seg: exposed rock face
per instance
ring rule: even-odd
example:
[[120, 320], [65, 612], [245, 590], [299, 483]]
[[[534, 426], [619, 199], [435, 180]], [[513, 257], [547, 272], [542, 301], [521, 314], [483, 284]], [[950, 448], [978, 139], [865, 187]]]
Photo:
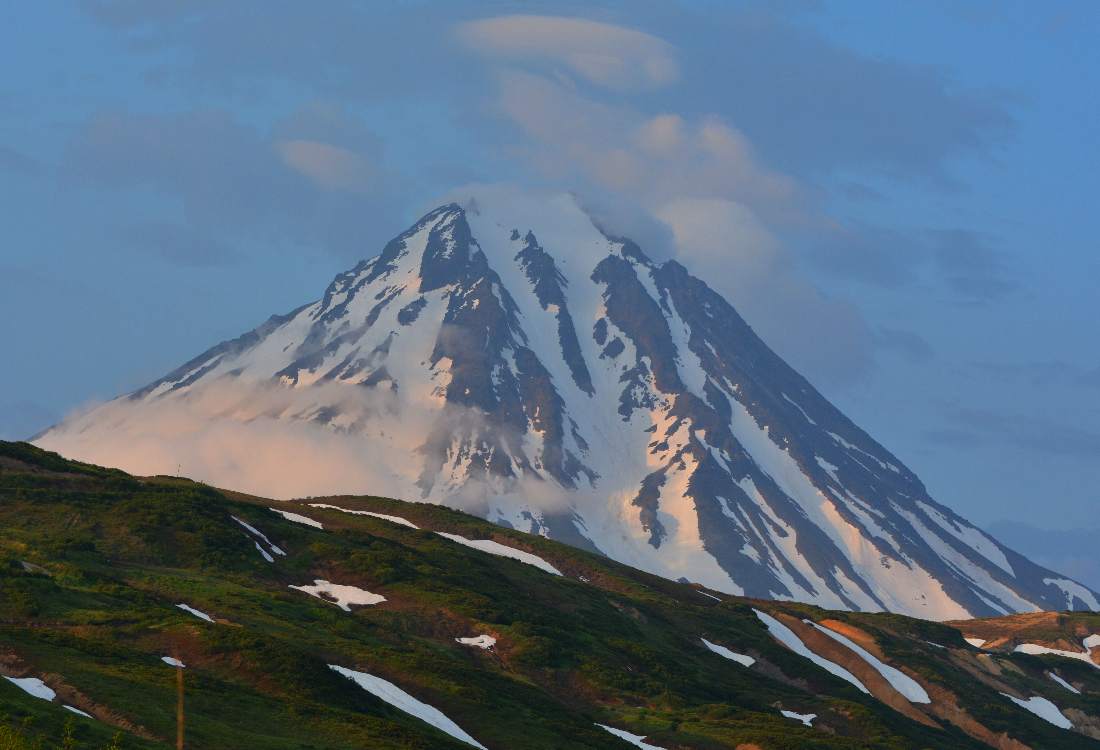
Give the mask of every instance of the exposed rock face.
[[[386, 466], [403, 498], [470, 506], [492, 520], [594, 549], [637, 567], [737, 594], [806, 601], [833, 608], [896, 611], [939, 620], [1043, 609], [1100, 609], [1095, 593], [1015, 554], [931, 498], [916, 475], [845, 416], [762, 342], [728, 302], [676, 261], [654, 263], [636, 243], [604, 234], [568, 195], [546, 199], [478, 197], [477, 208], [443, 204], [385, 246], [380, 254], [337, 276], [319, 300], [210, 350], [148, 387], [50, 431], [37, 442], [76, 457], [103, 460], [96, 439], [123, 423], [140, 423], [145, 407], [224, 383], [273, 384], [317, 397], [312, 407], [278, 414], [279, 420], [322, 423], [360, 449], [366, 463], [385, 439], [387, 420], [404, 420], [398, 412], [368, 420], [330, 397], [332, 384], [352, 393], [389, 393], [431, 417], [422, 439], [402, 466]], [[209, 481], [239, 486], [232, 476], [206, 476]]]

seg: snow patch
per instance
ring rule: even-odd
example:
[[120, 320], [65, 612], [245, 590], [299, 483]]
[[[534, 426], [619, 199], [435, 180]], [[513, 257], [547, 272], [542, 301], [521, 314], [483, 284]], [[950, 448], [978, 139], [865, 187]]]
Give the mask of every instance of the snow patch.
[[252, 534], [267, 544], [273, 553], [284, 557], [287, 553], [270, 541], [266, 535], [250, 524], [235, 516], [230, 517]]
[[1028, 699], [1020, 699], [1005, 693], [1000, 693], [1019, 706], [1052, 724], [1063, 729], [1072, 729], [1073, 725], [1050, 700], [1039, 696], [1034, 696]]
[[817, 718], [817, 714], [801, 714], [796, 712], [785, 710], [780, 710], [780, 712], [784, 717], [800, 721], [807, 727], [812, 727], [812, 723], [813, 719]]
[[4, 679], [15, 685], [31, 696], [48, 701], [52, 701], [56, 696], [55, 691], [48, 687], [41, 679], [33, 677], [19, 678], [4, 676]]
[[1016, 645], [1015, 652], [1033, 655], [1055, 655], [1078, 660], [1089, 664], [1100, 669], [1100, 666], [1093, 662], [1089, 654], [1087, 653], [1057, 649], [1030, 643]]
[[1083, 642], [1084, 647], [1090, 650], [1094, 648], [1100, 647], [1100, 634], [1092, 634], [1084, 639]]
[[164, 663], [170, 666], [178, 668], [185, 668], [186, 665], [180, 660], [170, 656], [162, 656], [161, 659]]
[[740, 664], [747, 667], [751, 667], [756, 661], [753, 657], [734, 652], [723, 646], [711, 642], [703, 637], [702, 642], [710, 651], [715, 653]]
[[496, 638], [486, 634], [482, 634], [474, 637], [459, 637], [454, 640], [460, 644], [472, 646], [487, 650], [492, 649], [497, 642]]
[[1044, 578], [1043, 583], [1049, 585], [1054, 585], [1061, 589], [1067, 598], [1067, 604], [1066, 609], [1072, 610], [1074, 598], [1078, 599], [1083, 602], [1093, 611], [1100, 611], [1100, 605], [1093, 593], [1083, 586], [1074, 581], [1063, 578]]
[[268, 509], [280, 515], [287, 520], [320, 529], [324, 528], [321, 523], [305, 516], [291, 512], [273, 508]]
[[434, 532], [454, 542], [494, 555], [510, 558], [536, 567], [554, 575], [562, 576], [561, 572], [544, 559], [536, 555], [501, 544], [491, 540], [472, 540], [459, 535], [442, 532]]
[[260, 545], [258, 541], [253, 541], [256, 548], [267, 562], [272, 563], [274, 562], [274, 558]]
[[398, 709], [415, 717], [465, 743], [483, 750], [488, 750], [436, 708], [418, 700], [391, 682], [365, 672], [357, 671], [330, 664], [330, 668], [355, 683], [368, 692]]
[[803, 408], [803, 407], [789, 397], [786, 393], [781, 393], [782, 397], [791, 404], [797, 408], [802, 415], [812, 426], [817, 424], [808, 414]]
[[931, 700], [926, 691], [913, 679], [899, 670], [885, 663], [853, 641], [845, 636], [828, 628], [809, 621], [803, 621], [850, 649], [866, 661], [888, 681], [892, 687], [912, 703], [929, 704]]
[[1048, 676], [1054, 681], [1066, 689], [1075, 694], [1080, 695], [1080, 691], [1067, 682], [1054, 672], [1047, 672]]
[[1009, 574], [1015, 577], [1015, 572], [1002, 551], [994, 541], [978, 529], [965, 523], [958, 523], [947, 517], [937, 509], [930, 505], [919, 500], [915, 502], [936, 524], [963, 543]]
[[981, 649], [984, 645], [986, 643], [986, 639], [979, 638], [973, 637], [964, 637], [964, 640], [973, 647]]
[[289, 585], [288, 587], [302, 592], [336, 605], [345, 611], [350, 612], [350, 605], [373, 605], [386, 601], [386, 597], [352, 586], [335, 584], [323, 579], [315, 579], [314, 585], [308, 586]]
[[644, 750], [663, 750], [663, 749], [645, 742], [645, 736], [633, 734], [624, 730], [618, 729], [605, 725], [597, 723], [596, 725], [608, 732], [633, 745]]
[[401, 517], [373, 512], [369, 511], [349, 509], [333, 505], [321, 503], [311, 503], [310, 507], [322, 509], [334, 510], [354, 515], [368, 516], [385, 520], [414, 529], [420, 529], [417, 525]]
[[839, 487], [843, 487], [836, 473], [838, 467], [819, 456], [814, 455], [816, 462], [829, 476], [837, 485]]
[[63, 708], [73, 713], [89, 719], [94, 719], [94, 717], [88, 713], [71, 705], [65, 704]]
[[175, 606], [193, 615], [198, 618], [211, 623], [214, 622], [213, 618], [207, 614], [196, 609], [184, 603], [177, 603]]
[[853, 675], [843, 667], [820, 656], [808, 648], [792, 630], [775, 618], [768, 614], [754, 608], [755, 615], [765, 624], [771, 635], [796, 653], [806, 658], [832, 674], [847, 681], [864, 693], [870, 694], [868, 689]]

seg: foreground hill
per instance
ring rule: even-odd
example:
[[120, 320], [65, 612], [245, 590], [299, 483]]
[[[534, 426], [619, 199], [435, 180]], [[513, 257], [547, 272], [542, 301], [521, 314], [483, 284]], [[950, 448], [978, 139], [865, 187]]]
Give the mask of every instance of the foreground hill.
[[458, 507], [504, 525], [557, 539], [674, 580], [685, 577], [726, 593], [807, 602], [834, 609], [894, 612], [941, 620], [1055, 609], [1100, 610], [1097, 593], [1012, 551], [930, 497], [919, 478], [898, 458], [851, 421], [762, 341], [726, 300], [677, 261], [657, 262], [631, 240], [609, 236], [570, 195], [528, 196], [487, 188], [431, 211], [373, 256], [336, 277], [320, 298], [202, 354], [147, 387], [63, 422], [35, 441], [48, 450], [141, 473], [185, 473], [211, 483], [274, 496], [366, 491]]
[[[67, 460], [25, 444], [0, 443], [0, 678], [0, 748], [30, 748], [37, 740], [72, 748], [163, 748], [175, 746], [177, 677], [184, 677], [187, 748], [624, 748], [783, 750], [795, 748], [1100, 748], [1100, 667], [1076, 657], [979, 650], [965, 641], [958, 627], [894, 615], [825, 611], [812, 606], [734, 597], [641, 572], [591, 553], [442, 507], [366, 497], [326, 497], [284, 503], [213, 488], [176, 477], [142, 478]], [[1042, 626], [1044, 642], [1061, 643], [1051, 629], [1066, 633], [1077, 650], [1100, 646], [1100, 620], [1093, 615], [1065, 614]], [[995, 620], [974, 621], [973, 632], [1015, 627]]]

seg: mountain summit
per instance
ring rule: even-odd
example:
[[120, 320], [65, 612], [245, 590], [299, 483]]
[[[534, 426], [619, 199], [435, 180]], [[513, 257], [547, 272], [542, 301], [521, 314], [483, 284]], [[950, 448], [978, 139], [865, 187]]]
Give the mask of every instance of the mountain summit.
[[[1037, 610], [1100, 609], [1096, 593], [1009, 550], [931, 498], [921, 482], [900, 460], [856, 426], [766, 345], [727, 301], [676, 261], [653, 262], [635, 242], [606, 234], [568, 194], [538, 199], [480, 194], [475, 202], [442, 204], [386, 245], [380, 254], [337, 276], [320, 299], [211, 349], [151, 385], [48, 430], [36, 443], [79, 458], [139, 471], [176, 472], [176, 454], [202, 463], [186, 471], [222, 485], [246, 486], [315, 450], [333, 489], [375, 492], [469, 509], [495, 522], [558, 539], [674, 579], [686, 579], [734, 594], [809, 602], [832, 608], [899, 612], [936, 620]], [[257, 442], [242, 455], [239, 445], [252, 434]], [[266, 450], [276, 437], [292, 447]]]

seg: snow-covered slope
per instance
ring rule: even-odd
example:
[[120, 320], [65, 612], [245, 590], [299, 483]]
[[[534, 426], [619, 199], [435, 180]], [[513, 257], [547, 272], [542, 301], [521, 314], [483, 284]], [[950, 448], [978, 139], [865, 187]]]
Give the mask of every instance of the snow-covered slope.
[[[473, 509], [491, 520], [599, 551], [636, 567], [736, 594], [811, 602], [830, 608], [890, 610], [939, 620], [1051, 608], [1097, 608], [1096, 594], [1013, 553], [930, 497], [920, 481], [894, 456], [850, 421], [763, 343], [729, 303], [677, 262], [654, 263], [633, 241], [606, 235], [569, 195], [508, 197], [489, 191], [462, 205], [451, 203], [431, 211], [374, 257], [337, 276], [320, 299], [204, 353], [155, 383], [49, 430], [37, 443], [75, 457], [149, 472], [127, 460], [151, 440], [191, 454], [221, 455], [208, 424], [215, 419], [290, 434], [305, 424], [325, 438], [326, 475], [345, 478], [341, 491], [382, 493]], [[259, 446], [251, 457], [187, 468], [210, 482], [247, 489], [250, 465], [271, 460]], [[168, 408], [203, 417], [195, 424], [163, 417]], [[164, 459], [158, 471], [175, 472], [176, 464]]]

